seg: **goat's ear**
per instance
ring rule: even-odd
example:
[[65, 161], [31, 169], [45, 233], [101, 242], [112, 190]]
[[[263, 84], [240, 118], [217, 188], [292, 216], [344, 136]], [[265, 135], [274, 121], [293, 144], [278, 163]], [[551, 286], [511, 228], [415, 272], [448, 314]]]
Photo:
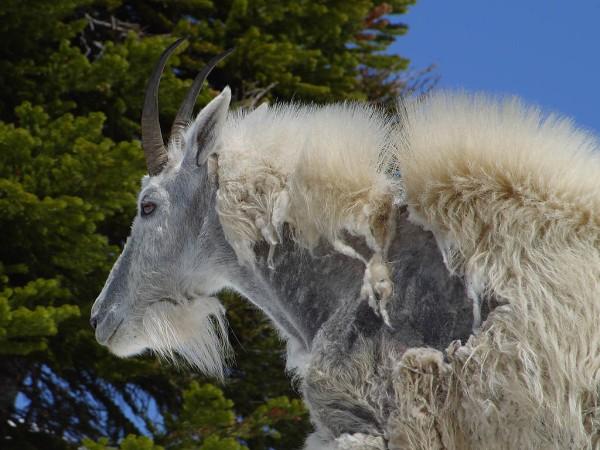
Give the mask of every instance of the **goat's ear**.
[[210, 154], [215, 152], [219, 143], [221, 133], [227, 114], [231, 98], [231, 93], [229, 87], [225, 87], [223, 91], [201, 110], [192, 125], [190, 136], [191, 140], [185, 159], [184, 163], [187, 164], [201, 165], [205, 164]]

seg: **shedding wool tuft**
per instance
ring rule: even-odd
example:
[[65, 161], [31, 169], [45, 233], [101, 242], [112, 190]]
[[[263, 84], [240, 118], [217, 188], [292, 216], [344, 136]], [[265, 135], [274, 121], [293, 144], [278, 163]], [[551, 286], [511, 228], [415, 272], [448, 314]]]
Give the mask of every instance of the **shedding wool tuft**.
[[182, 359], [191, 366], [197, 368], [201, 371], [222, 380], [224, 379], [224, 364], [231, 354], [228, 338], [227, 327], [224, 308], [216, 298], [207, 298], [203, 297], [190, 302], [184, 305], [165, 302], [157, 303], [149, 307], [143, 318], [144, 333], [149, 341], [149, 346], [156, 354], [172, 363], [176, 364]]
[[[450, 270], [470, 281], [476, 297], [493, 299], [500, 304], [465, 345], [455, 342], [447, 349], [447, 364], [440, 361], [438, 376], [430, 369], [417, 380], [401, 368], [396, 382], [407, 385], [399, 391], [420, 397], [413, 402], [414, 412], [405, 403], [389, 433], [411, 448], [536, 449], [588, 449], [600, 447], [600, 165], [600, 148], [595, 138], [573, 126], [570, 121], [553, 115], [544, 116], [535, 108], [526, 107], [516, 99], [498, 101], [484, 96], [441, 93], [403, 105], [402, 127], [397, 136], [398, 147], [393, 149], [412, 219], [434, 232]], [[415, 445], [410, 439], [424, 436], [432, 443]]]
[[273, 247], [281, 241], [282, 226], [287, 223], [292, 227], [296, 241], [305, 247], [312, 248], [323, 238], [333, 243], [340, 239], [343, 231], [364, 237], [374, 251], [383, 251], [388, 240], [388, 226], [393, 198], [393, 184], [382, 169], [387, 166], [381, 155], [389, 155], [385, 150], [390, 143], [388, 119], [378, 110], [366, 105], [348, 103], [325, 106], [278, 105], [271, 107], [264, 105], [251, 112], [243, 111], [231, 114], [224, 129], [222, 149], [219, 154], [219, 188], [217, 206], [226, 236], [242, 263], [254, 264], [254, 244], [262, 239]]

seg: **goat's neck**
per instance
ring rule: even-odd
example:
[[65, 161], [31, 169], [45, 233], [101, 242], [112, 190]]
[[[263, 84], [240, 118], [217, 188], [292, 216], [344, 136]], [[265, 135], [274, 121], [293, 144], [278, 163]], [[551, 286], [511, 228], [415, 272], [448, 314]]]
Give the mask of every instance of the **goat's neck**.
[[337, 253], [328, 244], [320, 244], [312, 253], [297, 246], [289, 235], [276, 247], [271, 268], [268, 263], [268, 245], [256, 245], [256, 264], [254, 268], [237, 267], [232, 280], [232, 287], [244, 295], [270, 317], [288, 341], [288, 352], [310, 352], [313, 340], [318, 331], [345, 299], [355, 298], [360, 289], [364, 268], [362, 263]]
[[[434, 236], [409, 220], [407, 211], [401, 210], [398, 214], [395, 233], [388, 252], [392, 279], [395, 288], [389, 310], [392, 326], [387, 328], [364, 301], [364, 314], [350, 304], [355, 301], [361, 301], [361, 290], [365, 268], [364, 263], [336, 251], [329, 244], [320, 244], [312, 253], [298, 247], [288, 234], [276, 248], [273, 260], [275, 269], [270, 269], [268, 265], [269, 248], [266, 244], [255, 247], [256, 264], [254, 269], [245, 268], [232, 261], [231, 286], [244, 295], [268, 315], [288, 339], [288, 351], [292, 357], [295, 349], [310, 354], [318, 332], [325, 329], [324, 322], [355, 321], [355, 330], [371, 337], [373, 327], [380, 327], [389, 339], [407, 346], [429, 346], [442, 350], [455, 339], [468, 339], [473, 327], [473, 303], [466, 293], [463, 280], [453, 275], [446, 267]], [[347, 238], [347, 242], [363, 256], [368, 255], [368, 249], [362, 239]], [[486, 302], [481, 319], [485, 320], [489, 310]]]

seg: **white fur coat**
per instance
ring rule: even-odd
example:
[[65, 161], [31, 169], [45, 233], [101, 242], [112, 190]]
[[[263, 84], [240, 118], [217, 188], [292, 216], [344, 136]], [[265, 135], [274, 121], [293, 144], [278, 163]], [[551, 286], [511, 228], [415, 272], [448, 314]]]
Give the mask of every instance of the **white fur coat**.
[[[394, 119], [370, 107], [349, 104], [324, 107], [274, 106], [236, 114], [228, 120], [219, 159], [219, 212], [226, 236], [243, 264], [253, 264], [253, 246], [260, 239], [275, 247], [280, 241], [282, 224], [289, 223], [298, 242], [310, 248], [321, 238], [329, 240], [341, 252], [359, 258], [342, 240], [342, 230], [365, 238], [385, 272], [385, 253], [395, 206], [407, 205], [413, 220], [434, 233], [449, 271], [465, 278], [477, 318], [480, 301], [492, 301], [496, 308], [466, 343], [452, 342], [444, 355], [433, 349], [410, 349], [398, 362], [393, 381], [398, 412], [389, 421], [387, 446], [391, 449], [579, 449], [600, 447], [600, 153], [596, 139], [561, 117], [547, 116], [515, 99], [500, 100], [478, 95], [436, 93], [424, 100], [405, 102]], [[342, 436], [330, 448], [354, 448], [362, 442], [370, 448], [383, 448], [384, 442], [367, 436]], [[365, 296], [390, 288], [368, 279], [374, 261], [365, 261]]]

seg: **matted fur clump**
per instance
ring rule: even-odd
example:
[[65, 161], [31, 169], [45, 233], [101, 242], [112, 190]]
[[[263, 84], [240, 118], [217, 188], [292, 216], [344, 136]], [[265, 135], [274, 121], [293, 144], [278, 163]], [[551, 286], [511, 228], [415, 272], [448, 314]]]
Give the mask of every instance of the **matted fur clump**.
[[385, 230], [392, 204], [392, 183], [381, 170], [385, 163], [381, 158], [390, 142], [388, 120], [380, 111], [365, 105], [349, 103], [325, 106], [278, 105], [271, 107], [264, 105], [251, 112], [244, 111], [231, 114], [223, 131], [223, 142], [219, 157], [219, 189], [217, 206], [225, 233], [242, 263], [254, 264], [253, 246], [257, 241], [264, 240], [273, 247], [280, 241], [283, 223], [288, 223], [292, 228], [297, 242], [311, 249], [322, 237], [350, 252], [339, 240], [343, 230], [365, 237], [373, 250], [383, 250], [387, 236]]
[[[447, 351], [447, 364], [437, 386], [427, 388], [420, 401], [415, 400], [415, 420], [407, 422], [410, 412], [398, 416], [389, 433], [399, 442], [389, 448], [402, 448], [417, 435], [431, 444], [410, 448], [543, 449], [583, 449], [600, 447], [600, 149], [596, 140], [564, 119], [554, 116], [544, 117], [537, 109], [525, 107], [517, 100], [496, 101], [487, 97], [444, 93], [406, 104], [393, 155], [397, 162], [412, 219], [434, 232], [450, 270], [464, 277], [476, 295], [500, 304], [466, 344], [453, 343]], [[417, 380], [407, 379], [407, 386], [417, 386]]]

